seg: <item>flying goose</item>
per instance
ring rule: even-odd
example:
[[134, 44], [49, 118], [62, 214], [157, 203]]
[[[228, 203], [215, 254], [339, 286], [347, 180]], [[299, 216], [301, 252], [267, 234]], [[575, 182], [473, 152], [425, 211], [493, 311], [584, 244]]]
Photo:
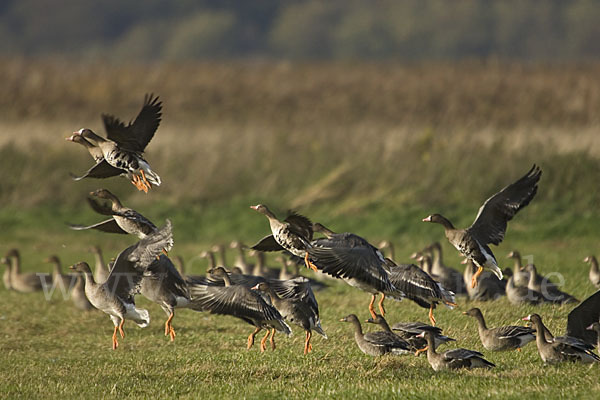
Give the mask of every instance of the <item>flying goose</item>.
[[456, 229], [448, 219], [439, 214], [431, 214], [422, 221], [441, 224], [445, 230], [445, 236], [454, 247], [464, 256], [473, 260], [478, 269], [472, 278], [471, 287], [477, 286], [477, 279], [485, 267], [489, 269], [500, 279], [502, 279], [502, 272], [497, 263], [496, 259], [488, 245], [493, 244], [498, 245], [503, 239], [507, 228], [507, 224], [516, 214], [519, 210], [528, 205], [537, 192], [538, 182], [542, 173], [541, 169], [535, 165], [522, 177], [513, 183], [507, 186], [486, 200], [480, 209], [472, 225], [465, 229]]
[[[98, 162], [87, 172], [86, 177], [105, 177], [123, 174], [131, 176], [131, 182], [140, 190], [146, 192], [154, 185], [160, 186], [162, 180], [150, 167], [142, 155], [147, 145], [151, 140], [161, 121], [162, 102], [151, 94], [145, 96], [143, 107], [134, 121], [126, 125], [114, 116], [103, 114], [102, 118], [107, 135], [106, 139], [96, 134], [91, 129], [83, 128], [72, 135], [79, 135], [92, 145], [100, 149], [104, 159]], [[108, 171], [107, 165], [113, 168], [112, 175]], [[102, 173], [97, 172], [102, 169]]]

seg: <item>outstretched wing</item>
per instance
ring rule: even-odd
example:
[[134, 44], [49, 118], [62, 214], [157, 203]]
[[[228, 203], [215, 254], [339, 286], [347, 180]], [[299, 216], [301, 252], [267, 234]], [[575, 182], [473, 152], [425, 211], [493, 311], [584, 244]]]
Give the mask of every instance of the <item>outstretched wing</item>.
[[290, 231], [299, 236], [311, 242], [313, 235], [313, 231], [312, 227], [313, 225], [309, 218], [308, 218], [293, 211], [289, 211], [288, 215], [284, 221], [288, 223]]
[[173, 244], [172, 227], [171, 221], [167, 219], [165, 225], [150, 235], [139, 241], [135, 249], [133, 249], [127, 258], [130, 262], [135, 262], [138, 268], [145, 269], [160, 256], [163, 250], [168, 251], [172, 248]]
[[92, 178], [101, 179], [120, 175], [122, 173], [126, 171], [112, 166], [105, 160], [101, 161], [93, 166], [81, 176], [75, 176], [74, 174], [70, 174], [73, 180], [78, 181], [87, 178]]
[[583, 340], [587, 343], [593, 344], [597, 344], [597, 335], [595, 331], [587, 330], [586, 328], [593, 323], [600, 321], [600, 291], [598, 291], [586, 299], [569, 313], [567, 325], [567, 335], [573, 337]]
[[507, 226], [507, 222], [511, 220], [518, 211], [529, 204], [537, 192], [538, 186], [537, 186], [542, 173], [541, 169], [534, 164], [532, 168], [522, 177], [515, 182], [507, 186], [487, 200], [481, 207], [474, 222], [468, 230], [479, 242], [487, 244], [490, 243], [497, 245], [503, 240]]
[[154, 97], [147, 94], [144, 99], [144, 105], [135, 120], [127, 125], [112, 115], [104, 114], [102, 116], [108, 139], [114, 141], [123, 149], [142, 153], [154, 135], [161, 121], [162, 102], [158, 101], [158, 96]]
[[250, 248], [257, 251], [267, 252], [278, 251], [284, 250], [282, 246], [278, 243], [272, 235], [268, 235], [262, 239], [256, 244]]
[[88, 226], [74, 224], [70, 224], [69, 227], [74, 230], [83, 230], [94, 229], [108, 233], [127, 234], [123, 229], [121, 229], [114, 219], [111, 218], [104, 221]]

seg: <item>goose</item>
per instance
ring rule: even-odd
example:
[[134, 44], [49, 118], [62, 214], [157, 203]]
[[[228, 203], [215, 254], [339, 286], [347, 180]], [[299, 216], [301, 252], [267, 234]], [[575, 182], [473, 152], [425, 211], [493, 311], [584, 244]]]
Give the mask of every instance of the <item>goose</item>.
[[21, 261], [20, 252], [16, 249], [10, 249], [2, 259], [1, 262], [7, 265], [7, 267], [10, 271], [10, 286], [12, 289], [22, 293], [27, 293], [44, 290], [52, 287], [52, 280], [50, 275], [45, 273], [21, 273]]
[[249, 207], [265, 216], [269, 221], [272, 234], [265, 237], [252, 247], [251, 249], [265, 252], [286, 250], [295, 256], [303, 259], [307, 267], [315, 271], [318, 271], [317, 267], [311, 262], [307, 251], [311, 246], [310, 242], [313, 236], [313, 230], [311, 221], [308, 218], [291, 211], [282, 223], [266, 206], [262, 204]]
[[226, 252], [225, 248], [226, 247], [221, 244], [217, 244], [212, 246], [211, 250], [212, 252], [215, 256], [217, 265], [225, 267], [229, 266], [226, 260]]
[[348, 322], [352, 324], [354, 329], [354, 336], [356, 344], [363, 353], [373, 356], [380, 356], [388, 353], [395, 354], [405, 354], [411, 352], [411, 347], [409, 343], [392, 333], [384, 331], [371, 332], [364, 334], [360, 322], [355, 314], [350, 314], [340, 320], [340, 322]]
[[102, 283], [106, 281], [110, 272], [107, 265], [104, 262], [102, 251], [99, 246], [92, 246], [89, 251], [94, 255], [95, 265], [94, 273], [96, 282]]
[[143, 107], [134, 121], [126, 125], [114, 116], [103, 114], [102, 118], [107, 135], [106, 139], [94, 133], [91, 129], [83, 128], [72, 135], [79, 135], [92, 145], [99, 148], [102, 152], [104, 160], [99, 162], [88, 171], [87, 175], [97, 175], [97, 169], [105, 169], [104, 161], [111, 166], [120, 171], [111, 176], [123, 173], [131, 176], [131, 182], [141, 191], [147, 192], [153, 185], [160, 186], [162, 180], [151, 168], [147, 161], [141, 155], [152, 138], [160, 123], [161, 119], [162, 102], [151, 94], [145, 96]]
[[569, 338], [554, 338], [550, 341], [547, 340], [546, 333], [547, 329], [543, 323], [542, 318], [537, 314], [530, 314], [522, 319], [526, 321], [531, 321], [537, 333], [536, 338], [536, 343], [540, 357], [544, 363], [556, 363], [568, 361], [587, 363], [600, 362], [600, 357], [591, 351], [594, 346], [586, 346], [584, 342], [569, 340]]
[[337, 234], [318, 223], [313, 225], [312, 230], [325, 234], [325, 237], [312, 241], [307, 253], [311, 259], [317, 264], [320, 271], [335, 278], [341, 279], [348, 284], [371, 294], [371, 300], [369, 304], [369, 311], [372, 317], [375, 318], [374, 304], [377, 294], [383, 294], [378, 304], [381, 315], [385, 315], [384, 302], [386, 294], [396, 299], [402, 299], [405, 295], [391, 283], [386, 266], [386, 261], [381, 252], [362, 237], [351, 233], [345, 233]]
[[[415, 355], [419, 355], [423, 350], [425, 348], [426, 344], [423, 338], [416, 338], [416, 336], [424, 330], [419, 330], [418, 334], [411, 334], [406, 331], [408, 330], [399, 330], [403, 334], [398, 334], [394, 332], [387, 322], [383, 316], [377, 314], [375, 318], [370, 318], [365, 321], [368, 323], [375, 324], [380, 326], [381, 330], [389, 335], [394, 335], [395, 340], [400, 339], [405, 341], [410, 350], [415, 352]], [[451, 340], [443, 335], [436, 335], [436, 342], [444, 340], [442, 337]], [[428, 325], [422, 324], [422, 327], [427, 326], [436, 329]], [[404, 328], [408, 327], [404, 324]], [[438, 328], [439, 332], [442, 330]]]
[[503, 326], [495, 328], [488, 328], [480, 308], [473, 308], [462, 313], [475, 318], [478, 324], [478, 331], [480, 339], [485, 349], [492, 351], [501, 351], [514, 349], [519, 350], [528, 343], [535, 339], [535, 332], [533, 329], [521, 326]]
[[442, 329], [438, 327], [422, 323], [423, 322], [398, 322], [391, 326], [392, 331], [396, 331], [398, 335], [409, 342], [420, 354], [427, 345], [426, 339], [418, 335], [426, 331], [431, 331], [434, 333], [434, 337], [436, 348], [440, 345], [452, 341], [456, 340], [442, 334]]
[[94, 229], [110, 233], [129, 234], [135, 235], [140, 239], [144, 238], [148, 235], [155, 232], [157, 228], [151, 221], [138, 212], [130, 208], [123, 206], [118, 197], [106, 189], [99, 189], [90, 193], [90, 195], [102, 199], [110, 200], [111, 204], [110, 207], [104, 205], [90, 198], [87, 199], [93, 210], [102, 215], [110, 216], [110, 218], [101, 222], [89, 226], [77, 225], [70, 225], [71, 229], [80, 230]]
[[293, 333], [277, 309], [266, 302], [261, 295], [245, 286], [233, 284], [226, 270], [219, 266], [209, 272], [214, 276], [223, 279], [224, 286], [215, 285], [209, 281], [188, 283], [195, 309], [207, 311], [211, 313], [223, 315], [230, 315], [242, 319], [256, 328], [248, 337], [247, 350], [253, 346], [255, 335], [263, 329], [267, 330], [266, 334], [261, 341], [260, 351], [265, 352], [267, 339], [271, 333], [270, 344], [275, 350], [274, 333], [279, 330], [289, 336]]
[[65, 140], [82, 145], [90, 154], [96, 163], [86, 171], [83, 175], [79, 176], [71, 173], [72, 180], [78, 181], [87, 178], [91, 178], [102, 179], [120, 175], [132, 180], [134, 175], [119, 168], [114, 167], [105, 160], [101, 149], [84, 138], [79, 132], [76, 132]]
[[[505, 294], [505, 288], [502, 283], [497, 277], [498, 276], [486, 271], [481, 274], [477, 286], [473, 287], [470, 285], [466, 285], [467, 294], [471, 300], [482, 301], [495, 300], [497, 299]], [[464, 281], [468, 283], [476, 272], [476, 267], [471, 259], [465, 258], [461, 263], [466, 265], [464, 273]]]
[[323, 331], [319, 317], [319, 311], [317, 302], [308, 282], [305, 278], [297, 278], [305, 284], [303, 292], [292, 297], [284, 298], [280, 297], [267, 281], [259, 283], [251, 289], [258, 290], [268, 294], [272, 303], [286, 321], [297, 325], [305, 330], [305, 338], [304, 353], [305, 355], [313, 350], [310, 342], [312, 335], [312, 329], [327, 339], [327, 334]]
[[479, 210], [474, 222], [468, 229], [456, 229], [448, 219], [439, 214], [432, 214], [423, 219], [423, 222], [428, 222], [440, 224], [444, 227], [446, 238], [462, 255], [473, 260], [478, 268], [471, 281], [471, 287], [477, 286], [477, 279], [482, 272], [484, 268], [490, 269], [498, 278], [502, 280], [502, 272], [498, 265], [495, 257], [488, 245], [493, 244], [497, 245], [503, 240], [508, 221], [512, 219], [520, 209], [528, 205], [537, 192], [538, 184], [542, 171], [535, 165], [522, 177], [513, 183], [507, 186], [486, 200]]
[[496, 366], [484, 358], [482, 353], [476, 351], [460, 348], [449, 350], [443, 353], [436, 353], [435, 333], [431, 331], [425, 331], [418, 336], [426, 338], [427, 344], [427, 359], [434, 371], [465, 368], [469, 369], [478, 368], [492, 368]]
[[3, 282], [4, 286], [7, 290], [11, 290], [12, 289], [11, 278], [11, 261], [6, 257], [2, 257], [0, 260], [0, 264], [4, 264], [5, 268], [3, 274]]
[[576, 298], [558, 289], [558, 287], [547, 278], [537, 273], [537, 270], [534, 264], [530, 263], [525, 268], [529, 274], [529, 279], [527, 287], [531, 290], [541, 293], [545, 301], [559, 304], [579, 302]]
[[[388, 258], [385, 261], [385, 268], [389, 275], [389, 279], [394, 288], [403, 293], [405, 297], [411, 300], [421, 307], [429, 309], [429, 319], [433, 326], [437, 325], [433, 312], [438, 303], [442, 303], [452, 310], [456, 305], [454, 294], [446, 289], [432, 278], [431, 276], [414, 264], [397, 264]], [[385, 292], [383, 293], [397, 299], [394, 293]]]
[[568, 314], [566, 333], [567, 336], [573, 337], [583, 341], [588, 344], [596, 344], [597, 338], [595, 332], [585, 329], [592, 323], [600, 321], [600, 291], [597, 291], [583, 301]]
[[542, 294], [536, 291], [531, 290], [526, 286], [516, 286], [514, 283], [514, 276], [510, 276], [507, 282], [506, 289], [506, 295], [510, 303], [517, 305], [522, 304], [527, 304], [536, 305], [544, 301], [544, 298]]
[[522, 260], [521, 256], [519, 252], [513, 249], [506, 257], [514, 260], [514, 264], [513, 273], [514, 278], [513, 281], [515, 286], [527, 286], [529, 279], [529, 273], [522, 265]]
[[266, 278], [274, 279], [278, 278], [279, 274], [280, 274], [280, 270], [273, 268], [265, 266], [265, 257], [264, 253], [256, 250], [251, 250], [249, 253], [250, 256], [255, 257], [256, 261], [253, 268], [252, 275], [259, 276]]
[[234, 266], [238, 267], [242, 270], [244, 274], [251, 274], [254, 268], [254, 265], [247, 262], [245, 257], [245, 253], [244, 249], [246, 248], [242, 242], [236, 241], [231, 242], [229, 247], [235, 250], [237, 254], [236, 253], [236, 258], [233, 264]]
[[439, 281], [444, 288], [453, 292], [457, 295], [462, 294], [466, 294], [466, 289], [462, 274], [454, 268], [449, 267], [444, 264], [441, 244], [438, 242], [434, 242], [424, 250], [430, 252], [432, 259], [432, 266], [431, 273], [440, 277]]
[[80, 262], [69, 267], [74, 271], [84, 274], [85, 282], [85, 293], [88, 299], [93, 306], [109, 315], [114, 325], [114, 329], [112, 337], [112, 347], [115, 351], [118, 346], [117, 333], [124, 337], [123, 325], [126, 319], [134, 321], [139, 327], [144, 328], [149, 324], [150, 318], [148, 310], [136, 308], [134, 295], [140, 292], [143, 275], [147, 267], [154, 263], [164, 248], [168, 248], [172, 245], [171, 226], [167, 219], [167, 224], [161, 229], [122, 251], [117, 257], [113, 267], [106, 282], [102, 283], [96, 283], [89, 266], [86, 262]]
[[73, 274], [63, 274], [62, 271], [61, 262], [58, 256], [52, 255], [47, 257], [44, 261], [53, 265], [52, 281], [54, 286], [66, 289], [68, 291], [70, 291], [75, 283], [77, 276]]
[[595, 287], [600, 289], [600, 271], [596, 257], [592, 255], [587, 257], [582, 261], [585, 263], [590, 263], [589, 279], [590, 281]]

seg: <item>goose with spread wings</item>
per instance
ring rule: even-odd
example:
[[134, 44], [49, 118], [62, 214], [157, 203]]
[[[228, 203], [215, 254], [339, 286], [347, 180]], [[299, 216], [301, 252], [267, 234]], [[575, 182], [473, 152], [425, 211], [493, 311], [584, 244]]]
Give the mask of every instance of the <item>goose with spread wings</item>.
[[272, 349], [275, 349], [274, 335], [276, 330], [291, 336], [292, 331], [276, 308], [265, 301], [261, 295], [245, 286], [233, 284], [226, 270], [221, 266], [208, 271], [212, 275], [223, 280], [224, 286], [213, 284], [209, 280], [188, 282], [188, 286], [195, 309], [207, 311], [214, 314], [229, 315], [239, 318], [254, 326], [255, 330], [248, 336], [247, 349], [253, 347], [255, 335], [263, 329], [267, 331], [261, 342], [261, 352], [266, 351], [266, 342], [270, 333]]
[[[162, 102], [156, 97], [151, 94], [145, 96], [143, 106], [135, 120], [127, 125], [112, 115], [102, 114], [102, 120], [108, 137], [104, 138], [94, 133], [91, 129], [82, 128], [67, 139], [84, 145], [97, 162], [80, 179], [87, 177], [104, 178], [123, 174], [129, 177], [138, 190], [146, 192], [154, 185], [160, 187], [161, 181], [159, 175], [154, 172], [142, 155], [146, 147], [154, 135], [161, 121]], [[93, 148], [98, 148], [104, 159], [100, 159], [98, 150]], [[86, 140], [75, 139], [77, 135]]]
[[363, 238], [352, 233], [335, 233], [317, 222], [312, 229], [325, 235], [325, 237], [314, 240], [308, 250], [309, 257], [318, 267], [320, 271], [335, 278], [341, 279], [350, 285], [372, 294], [369, 306], [369, 311], [372, 317], [376, 317], [374, 305], [377, 294], [383, 295], [378, 303], [380, 314], [385, 315], [384, 302], [386, 294], [398, 300], [403, 298], [405, 294], [391, 283], [388, 271], [385, 269], [386, 259], [378, 249]]
[[112, 349], [118, 348], [117, 333], [124, 337], [123, 325], [126, 319], [132, 320], [140, 327], [146, 327], [151, 321], [147, 310], [137, 308], [135, 304], [134, 295], [140, 292], [144, 272], [159, 256], [163, 249], [170, 249], [173, 244], [170, 221], [167, 220], [167, 224], [161, 229], [122, 251], [117, 257], [106, 282], [102, 283], [96, 283], [88, 263], [82, 262], [69, 267], [73, 270], [84, 274], [85, 282], [85, 294], [93, 306], [109, 315], [114, 325], [114, 330], [112, 338]]
[[507, 186], [489, 198], [481, 207], [472, 225], [465, 229], [456, 229], [448, 219], [439, 214], [431, 214], [422, 221], [441, 224], [445, 230], [445, 236], [458, 251], [466, 257], [473, 260], [478, 269], [472, 278], [471, 287], [477, 286], [477, 279], [486, 267], [502, 280], [502, 272], [498, 265], [495, 257], [488, 245], [493, 244], [497, 245], [502, 242], [507, 228], [507, 224], [523, 207], [527, 206], [537, 193], [538, 183], [542, 173], [541, 169], [535, 165], [522, 177], [513, 183]]

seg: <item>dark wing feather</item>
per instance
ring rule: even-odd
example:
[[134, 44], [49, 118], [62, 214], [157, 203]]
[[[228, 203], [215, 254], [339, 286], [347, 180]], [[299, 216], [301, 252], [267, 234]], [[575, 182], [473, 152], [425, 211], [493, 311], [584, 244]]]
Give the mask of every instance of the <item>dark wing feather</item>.
[[110, 217], [110, 219], [88, 226], [72, 224], [69, 225], [70, 228], [74, 230], [81, 230], [94, 229], [108, 233], [127, 234], [123, 229], [121, 229], [114, 219]]
[[134, 121], [126, 125], [116, 117], [103, 113], [102, 118], [108, 138], [118, 144], [121, 149], [142, 153], [152, 138], [160, 123], [161, 117], [162, 102], [158, 101], [158, 97], [154, 97], [146, 94], [143, 107]]
[[406, 332], [415, 335], [421, 334], [424, 331], [432, 331], [437, 335], [441, 335], [442, 329], [438, 327], [433, 326], [419, 322], [398, 322], [391, 327], [392, 330], [396, 330]]
[[266, 252], [279, 251], [284, 250], [282, 246], [278, 243], [272, 235], [268, 235], [259, 241], [259, 242], [250, 248], [254, 250]]
[[71, 174], [73, 180], [77, 181], [81, 180], [85, 178], [92, 178], [101, 179], [120, 175], [127, 171], [111, 166], [106, 160], [102, 160], [102, 161], [96, 164], [89, 169], [81, 176], [76, 176], [73, 174]]
[[455, 359], [466, 359], [476, 357], [482, 357], [483, 359], [483, 354], [479, 352], [462, 348], [455, 349], [449, 350], [443, 353], [443, 355], [446, 360]]
[[424, 271], [414, 264], [402, 264], [396, 265], [388, 261], [390, 276], [390, 280], [393, 286], [404, 293], [406, 297], [412, 300], [422, 307], [426, 308], [430, 307], [431, 303], [443, 299], [443, 295], [437, 283]]
[[497, 245], [503, 240], [507, 226], [507, 222], [511, 220], [518, 211], [529, 204], [537, 192], [538, 186], [537, 186], [542, 173], [540, 168], [535, 165], [526, 174], [515, 182], [507, 186], [487, 200], [481, 207], [474, 222], [468, 230], [472, 236], [482, 243], [491, 243]]
[[128, 256], [128, 260], [136, 263], [138, 268], [145, 269], [151, 264], [162, 254], [163, 250], [169, 251], [173, 245], [172, 226], [171, 222], [167, 218], [166, 224], [155, 232], [139, 241], [135, 249], [134, 248]]
[[170, 259], [162, 253], [159, 259], [152, 262], [146, 269], [143, 274], [143, 278], [153, 280], [159, 282], [162, 289], [176, 296], [187, 298], [189, 298], [188, 288], [186, 283]]
[[308, 305], [312, 312], [318, 317], [319, 315], [318, 303], [311, 287], [310, 282], [307, 278], [301, 277], [297, 277], [289, 280], [269, 280], [269, 285], [279, 297], [286, 299], [292, 299], [300, 301]]
[[569, 313], [567, 325], [567, 335], [573, 337], [579, 338], [587, 343], [596, 345], [597, 341], [597, 335], [595, 331], [585, 329], [594, 322], [600, 321], [600, 291], [598, 291], [586, 299]]
[[363, 239], [353, 234], [334, 234], [331, 238], [321, 238], [311, 242], [311, 247], [307, 250], [312, 261], [322, 272], [337, 278], [353, 279], [365, 283], [379, 291], [391, 292], [394, 288], [390, 282], [387, 271], [383, 267], [384, 261], [376, 249]]
[[87, 201], [91, 208], [97, 213], [103, 215], [109, 215], [111, 216], [115, 214], [110, 207], [91, 198], [86, 198]]
[[114, 263], [110, 273], [105, 283], [108, 290], [125, 301], [130, 303], [134, 303], [134, 295], [140, 292], [141, 288], [142, 276], [143, 271], [136, 269], [135, 262], [129, 261], [128, 259], [131, 252], [135, 250], [139, 243], [126, 248], [118, 255]]
[[288, 215], [284, 221], [288, 223], [291, 232], [309, 241], [311, 241], [313, 237], [313, 231], [312, 227], [313, 225], [309, 218], [296, 213], [290, 210]]
[[502, 338], [518, 337], [519, 336], [531, 334], [535, 334], [535, 330], [531, 328], [523, 326], [503, 326], [495, 329], [497, 335]]
[[147, 218], [143, 216], [143, 215], [136, 211], [131, 209], [126, 210], [121, 212], [113, 212], [113, 215], [117, 215], [128, 219], [136, 223], [139, 228], [145, 235], [149, 235], [156, 231], [157, 227]]

